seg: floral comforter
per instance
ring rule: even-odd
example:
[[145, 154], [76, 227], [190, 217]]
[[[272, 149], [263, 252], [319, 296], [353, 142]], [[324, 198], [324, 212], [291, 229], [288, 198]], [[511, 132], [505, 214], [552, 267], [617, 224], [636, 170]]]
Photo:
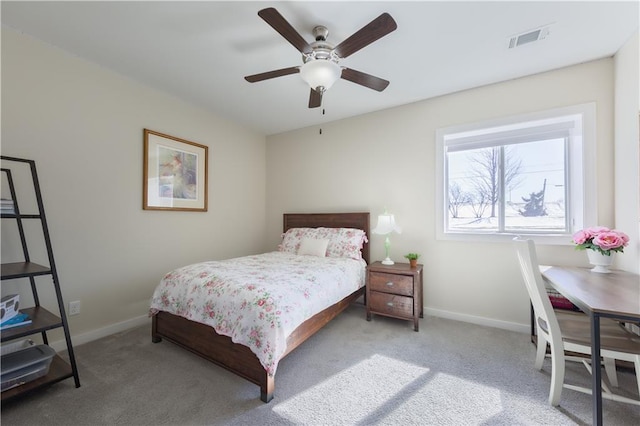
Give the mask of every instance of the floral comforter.
[[269, 375], [274, 375], [280, 358], [286, 350], [286, 339], [300, 324], [320, 311], [334, 304], [365, 284], [365, 261], [345, 258], [303, 256], [280, 252], [272, 252], [263, 254], [220, 261], [208, 261], [179, 268], [165, 275], [154, 291], [149, 314], [165, 311], [194, 321], [212, 326], [218, 334], [229, 336], [235, 342], [249, 347], [256, 355]]

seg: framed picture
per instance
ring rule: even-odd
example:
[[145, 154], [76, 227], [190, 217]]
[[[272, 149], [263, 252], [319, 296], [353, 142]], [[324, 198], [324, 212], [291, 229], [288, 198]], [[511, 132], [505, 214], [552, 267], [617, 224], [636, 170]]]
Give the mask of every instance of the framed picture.
[[144, 147], [143, 210], [207, 211], [208, 179], [208, 147], [178, 138], [146, 129], [144, 129]]

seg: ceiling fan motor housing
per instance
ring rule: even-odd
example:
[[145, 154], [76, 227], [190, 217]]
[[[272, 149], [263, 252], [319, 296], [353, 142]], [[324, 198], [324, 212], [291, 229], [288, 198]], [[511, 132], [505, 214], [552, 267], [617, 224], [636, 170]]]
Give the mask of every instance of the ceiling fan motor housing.
[[303, 61], [305, 63], [311, 60], [330, 60], [336, 63], [338, 62], [340, 58], [334, 51], [334, 45], [326, 41], [326, 39], [329, 33], [327, 28], [323, 26], [317, 26], [313, 28], [313, 35], [316, 41], [309, 44], [312, 49], [312, 52], [308, 54], [303, 54]]

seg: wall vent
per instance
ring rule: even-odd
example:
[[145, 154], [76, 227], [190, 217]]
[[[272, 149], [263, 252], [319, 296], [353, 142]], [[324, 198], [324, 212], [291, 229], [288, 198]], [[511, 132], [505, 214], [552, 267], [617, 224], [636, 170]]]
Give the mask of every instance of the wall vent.
[[510, 49], [529, 43], [545, 39], [549, 34], [549, 26], [545, 26], [543, 27], [513, 36], [509, 40], [508, 48]]

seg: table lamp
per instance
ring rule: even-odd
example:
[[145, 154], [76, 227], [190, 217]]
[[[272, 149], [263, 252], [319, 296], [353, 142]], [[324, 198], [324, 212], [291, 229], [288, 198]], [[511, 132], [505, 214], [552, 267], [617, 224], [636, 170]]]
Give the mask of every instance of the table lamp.
[[378, 220], [376, 228], [372, 230], [372, 234], [386, 235], [384, 246], [385, 246], [385, 255], [386, 257], [381, 263], [385, 265], [393, 265], [394, 263], [389, 256], [390, 243], [389, 234], [394, 231], [399, 234], [401, 233], [401, 228], [396, 223], [393, 214], [388, 214], [385, 209], [385, 213], [378, 216]]

